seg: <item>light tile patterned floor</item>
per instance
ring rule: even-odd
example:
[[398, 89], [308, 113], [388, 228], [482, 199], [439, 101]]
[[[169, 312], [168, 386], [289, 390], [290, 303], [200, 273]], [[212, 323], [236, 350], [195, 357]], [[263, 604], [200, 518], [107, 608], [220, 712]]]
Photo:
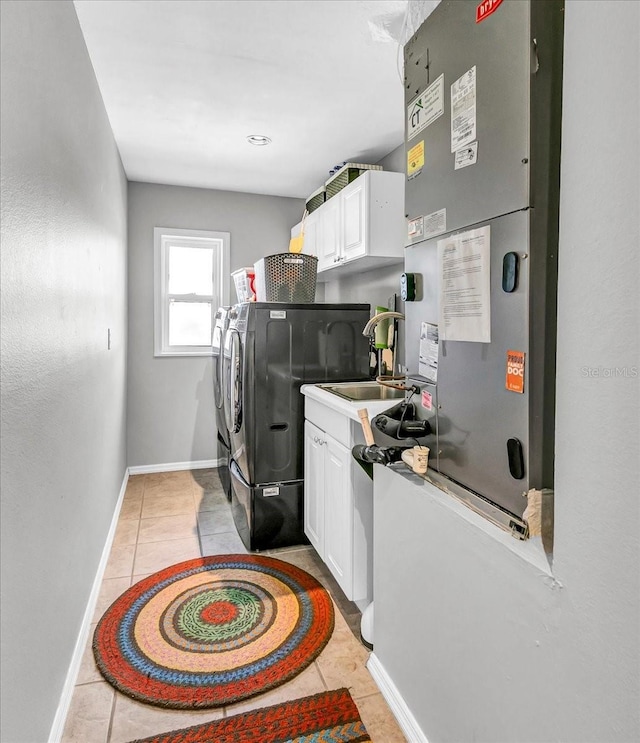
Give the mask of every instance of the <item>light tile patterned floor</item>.
[[354, 604], [348, 601], [322, 561], [311, 547], [294, 547], [266, 552], [295, 564], [312, 574], [329, 590], [336, 608], [335, 630], [330, 641], [315, 662], [290, 682], [255, 698], [219, 709], [198, 711], [165, 710], [128, 699], [103, 680], [94, 663], [91, 644], [95, 624], [111, 603], [133, 583], [162, 568], [187, 559], [216, 554], [247, 552], [234, 527], [229, 505], [221, 489], [216, 471], [211, 469], [139, 475], [130, 477], [93, 621], [92, 630], [78, 677], [61, 743], [118, 743], [216, 719], [326, 690], [344, 686], [349, 688], [374, 743], [405, 743], [405, 738], [365, 666], [369, 653], [358, 639], [359, 613]]

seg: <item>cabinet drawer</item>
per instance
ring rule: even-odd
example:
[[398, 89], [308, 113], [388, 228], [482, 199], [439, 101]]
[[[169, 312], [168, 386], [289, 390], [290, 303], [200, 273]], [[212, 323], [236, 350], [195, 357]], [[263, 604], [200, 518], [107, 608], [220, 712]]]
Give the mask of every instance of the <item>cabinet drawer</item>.
[[350, 419], [345, 415], [307, 397], [305, 400], [305, 418], [324, 431], [329, 433], [336, 441], [351, 449], [350, 428]]

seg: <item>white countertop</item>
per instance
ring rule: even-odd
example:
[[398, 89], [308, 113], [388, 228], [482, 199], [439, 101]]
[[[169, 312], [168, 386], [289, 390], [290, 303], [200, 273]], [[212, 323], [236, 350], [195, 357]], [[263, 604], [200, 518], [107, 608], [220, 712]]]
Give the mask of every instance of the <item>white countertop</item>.
[[[401, 401], [400, 398], [380, 400], [366, 400], [350, 401], [328, 391], [322, 388], [322, 385], [305, 384], [301, 388], [302, 394], [309, 398], [321, 403], [355, 421], [359, 421], [358, 411], [364, 408], [368, 411], [370, 421], [374, 416], [396, 405]], [[355, 383], [346, 381], [345, 383], [323, 383], [338, 387], [342, 384], [349, 387]], [[374, 385], [378, 384], [374, 381], [366, 384]]]

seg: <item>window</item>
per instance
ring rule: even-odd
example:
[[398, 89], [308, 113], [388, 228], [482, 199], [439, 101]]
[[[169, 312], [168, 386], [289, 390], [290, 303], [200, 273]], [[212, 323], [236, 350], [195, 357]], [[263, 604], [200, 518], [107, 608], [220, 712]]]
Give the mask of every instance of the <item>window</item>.
[[226, 232], [216, 232], [154, 228], [155, 289], [155, 334], [154, 351], [156, 356], [211, 355], [213, 322], [216, 310], [221, 305], [228, 303], [230, 234]]

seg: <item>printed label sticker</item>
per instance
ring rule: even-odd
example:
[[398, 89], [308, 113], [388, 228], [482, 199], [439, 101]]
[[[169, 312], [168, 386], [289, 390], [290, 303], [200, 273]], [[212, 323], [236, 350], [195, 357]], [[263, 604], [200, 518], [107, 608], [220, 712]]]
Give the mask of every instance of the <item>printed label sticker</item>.
[[438, 325], [422, 322], [421, 326], [419, 352], [419, 366], [418, 370], [420, 375], [434, 384], [437, 384], [437, 379], [439, 355], [439, 344]]
[[428, 410], [432, 410], [433, 406], [431, 393], [425, 390], [423, 390], [421, 394], [421, 401], [422, 407]]
[[424, 217], [420, 216], [408, 222], [408, 238], [411, 239], [422, 237], [424, 232]]
[[407, 111], [407, 140], [409, 140], [440, 117], [444, 112], [444, 74], [441, 74], [438, 78], [421, 93], [408, 104]]
[[270, 310], [270, 319], [286, 319], [286, 311], [280, 310]]
[[506, 360], [506, 389], [518, 393], [524, 393], [524, 380], [525, 358], [524, 352], [513, 350], [508, 350]]
[[263, 488], [263, 496], [268, 497], [276, 496], [280, 494], [279, 493], [280, 488], [278, 487], [271, 487], [267, 488]]
[[464, 168], [471, 165], [474, 165], [477, 161], [478, 142], [476, 141], [460, 149], [455, 152], [455, 162], [454, 169], [457, 170]]
[[421, 170], [424, 165], [424, 140], [422, 140], [413, 147], [407, 152], [407, 176], [410, 177], [417, 173], [417, 171]]
[[446, 232], [446, 209], [442, 209], [428, 215], [424, 218], [425, 222], [424, 231], [425, 238], [429, 238]]
[[452, 153], [477, 139], [476, 132], [476, 67], [475, 65], [451, 85], [451, 149]]

